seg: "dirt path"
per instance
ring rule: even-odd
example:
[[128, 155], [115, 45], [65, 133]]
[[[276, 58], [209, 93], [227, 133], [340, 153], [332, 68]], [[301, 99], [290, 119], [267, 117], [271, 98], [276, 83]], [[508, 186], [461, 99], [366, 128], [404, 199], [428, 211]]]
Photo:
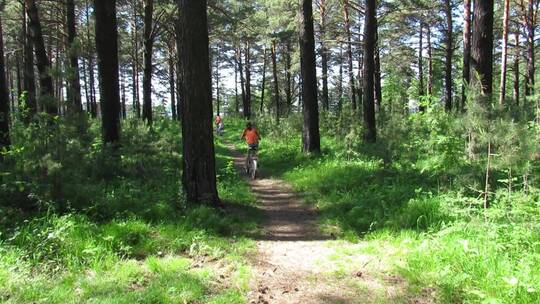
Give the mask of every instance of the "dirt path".
[[[253, 257], [252, 266], [254, 274], [248, 303], [258, 304], [269, 303], [273, 304], [320, 303], [429, 303], [421, 299], [408, 297], [406, 291], [406, 284], [402, 279], [390, 273], [384, 259], [367, 253], [362, 249], [366, 244], [354, 244], [347, 242], [334, 240], [331, 236], [322, 234], [317, 227], [317, 212], [303, 202], [293, 190], [291, 186], [280, 180], [268, 179], [264, 177], [249, 182], [254, 195], [258, 200], [264, 216], [262, 223], [263, 236], [257, 240], [257, 254]], [[244, 156], [229, 146], [233, 154], [236, 168], [243, 173]]]

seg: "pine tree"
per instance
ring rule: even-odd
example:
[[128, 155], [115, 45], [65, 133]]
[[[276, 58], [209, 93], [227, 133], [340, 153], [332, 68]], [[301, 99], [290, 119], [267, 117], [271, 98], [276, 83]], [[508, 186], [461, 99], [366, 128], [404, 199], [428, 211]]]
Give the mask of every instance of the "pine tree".
[[315, 49], [312, 3], [312, 0], [301, 0], [300, 7], [301, 24], [300, 31], [301, 68], [302, 76], [303, 112], [304, 121], [302, 141], [303, 145], [303, 151], [306, 153], [320, 153], [319, 115], [318, 109]]
[[120, 137], [120, 114], [119, 77], [118, 44], [118, 36], [116, 10], [116, 0], [94, 0], [94, 5], [96, 20], [96, 29], [95, 36], [98, 61], [99, 78], [102, 119], [102, 135], [104, 143], [115, 143], [119, 141]]
[[197, 1], [187, 0], [178, 0], [179, 10], [181, 46], [180, 55], [183, 85], [182, 92], [182, 126], [183, 158], [183, 185], [188, 201], [198, 203], [205, 203], [215, 206], [220, 204], [216, 183], [215, 158], [212, 127], [211, 122], [212, 118], [211, 75], [210, 70], [209, 47], [208, 25], [206, 7], [206, 0]]

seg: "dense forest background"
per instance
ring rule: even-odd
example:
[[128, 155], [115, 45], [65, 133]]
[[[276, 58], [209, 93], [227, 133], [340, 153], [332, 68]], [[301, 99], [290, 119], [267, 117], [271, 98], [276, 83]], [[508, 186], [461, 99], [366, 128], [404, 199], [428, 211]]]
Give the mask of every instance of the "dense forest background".
[[[0, 301], [9, 303], [122, 302], [245, 303], [250, 281], [248, 256], [253, 250], [258, 228], [258, 204], [247, 182], [235, 171], [232, 148], [246, 149], [238, 139], [246, 120], [254, 121], [263, 135], [260, 156], [263, 177], [284, 179], [318, 208], [321, 231], [345, 242], [366, 244], [372, 254], [382, 257], [391, 270], [408, 282], [402, 298], [369, 298], [376, 302], [413, 302], [416, 295], [441, 303], [537, 303], [540, 299], [540, 100], [536, 69], [539, 1], [535, 0], [361, 0], [225, 0], [221, 1], [155, 0], [5, 0], [0, 2]], [[225, 124], [225, 137], [213, 136], [213, 116], [222, 114]], [[198, 266], [209, 260], [223, 263], [219, 271], [209, 266]]]

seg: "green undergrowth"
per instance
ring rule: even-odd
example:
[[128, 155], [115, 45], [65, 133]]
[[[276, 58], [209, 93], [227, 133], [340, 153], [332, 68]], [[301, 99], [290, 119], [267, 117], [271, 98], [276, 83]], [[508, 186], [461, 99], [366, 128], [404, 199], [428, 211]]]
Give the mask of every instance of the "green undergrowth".
[[[444, 117], [428, 116], [409, 123], [410, 134], [399, 134], [400, 140], [391, 138], [396, 134], [383, 130], [377, 146], [367, 146], [361, 143], [361, 131], [354, 128], [341, 136], [329, 126], [340, 123], [337, 118], [323, 119], [322, 155], [305, 156], [300, 152], [299, 119], [289, 119], [278, 132], [268, 123], [262, 132], [267, 134], [260, 156], [263, 174], [285, 179], [304, 195], [307, 201], [316, 204], [320, 212], [322, 230], [354, 242], [366, 242], [374, 254], [386, 257], [396, 270], [409, 281], [411, 292], [418, 294], [433, 294], [439, 303], [540, 303], [540, 192], [535, 181], [525, 187], [515, 177], [513, 187], [509, 187], [502, 165], [491, 168], [492, 177], [488, 209], [484, 209], [484, 196], [478, 193], [483, 185], [485, 172], [482, 168], [485, 158], [472, 163], [466, 160], [463, 138], [442, 135], [443, 130], [452, 129], [454, 120]], [[538, 168], [533, 168], [531, 174], [536, 176]]]
[[0, 209], [0, 303], [244, 303], [250, 274], [245, 257], [255, 246], [250, 236], [256, 232], [254, 200], [249, 191], [249, 187], [235, 171], [228, 151], [221, 142], [215, 142], [219, 193], [225, 205], [224, 210], [186, 204], [181, 189], [181, 133], [178, 124], [167, 120], [157, 120], [152, 129], [130, 120], [124, 123], [121, 145], [115, 149], [103, 146], [99, 138], [99, 123], [91, 122], [88, 130], [82, 137], [65, 121], [53, 126], [37, 123], [29, 128], [16, 124], [13, 138], [14, 144], [2, 171]]

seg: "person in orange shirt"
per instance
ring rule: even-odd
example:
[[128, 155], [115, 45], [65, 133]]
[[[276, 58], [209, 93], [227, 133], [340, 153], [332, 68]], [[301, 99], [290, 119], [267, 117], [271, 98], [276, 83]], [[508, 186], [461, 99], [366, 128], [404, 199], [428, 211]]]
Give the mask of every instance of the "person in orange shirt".
[[254, 153], [258, 150], [259, 142], [261, 139], [261, 137], [258, 131], [253, 125], [251, 122], [247, 122], [246, 127], [243, 132], [241, 138], [241, 139], [245, 139], [248, 146], [248, 154], [246, 158], [246, 169], [247, 167], [247, 163], [249, 159], [250, 154]]
[[220, 115], [217, 115], [215, 119], [216, 131], [217, 135], [223, 135], [224, 123], [223, 125], [222, 118], [221, 119]]

